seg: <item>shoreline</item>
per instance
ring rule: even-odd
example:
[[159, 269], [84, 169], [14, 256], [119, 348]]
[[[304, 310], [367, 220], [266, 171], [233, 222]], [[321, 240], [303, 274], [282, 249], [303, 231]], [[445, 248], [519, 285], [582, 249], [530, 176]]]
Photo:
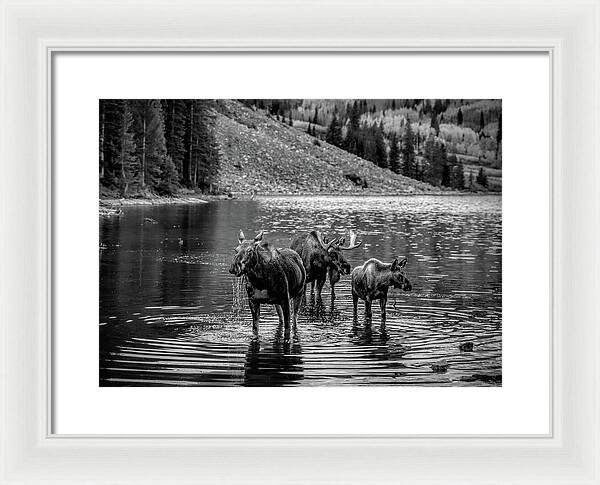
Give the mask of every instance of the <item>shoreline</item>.
[[425, 196], [436, 197], [466, 197], [470, 196], [477, 197], [491, 196], [496, 197], [501, 197], [503, 192], [491, 191], [486, 192], [444, 191], [429, 193], [399, 193], [393, 194], [371, 193], [319, 193], [313, 194], [293, 193], [288, 194], [280, 193], [214, 195], [200, 194], [162, 197], [162, 196], [127, 198], [99, 197], [99, 216], [106, 216], [119, 215], [123, 207], [174, 205], [203, 204], [221, 200], [253, 200], [265, 197], [275, 198], [314, 197], [353, 197], [357, 198], [413, 197]]
[[220, 200], [250, 200], [265, 197], [363, 197], [405, 197], [428, 196], [436, 197], [459, 196], [502, 196], [502, 192], [470, 192], [448, 191], [442, 191], [431, 193], [410, 193], [390, 194], [370, 193], [364, 194], [358, 193], [327, 193], [307, 194], [297, 193], [293, 194], [271, 193], [252, 194], [222, 195], [207, 195], [203, 194], [160, 197], [162, 196], [150, 197], [128, 198], [99, 197], [99, 212], [101, 216], [108, 216], [118, 214], [122, 208], [136, 206], [178, 205], [191, 204], [202, 204]]
[[212, 200], [227, 199], [225, 196], [218, 196], [196, 195], [194, 196], [173, 196], [163, 197], [159, 196], [153, 197], [126, 198], [100, 197], [99, 200], [100, 208], [115, 208], [127, 206], [152, 205], [164, 205], [187, 204], [206, 203]]

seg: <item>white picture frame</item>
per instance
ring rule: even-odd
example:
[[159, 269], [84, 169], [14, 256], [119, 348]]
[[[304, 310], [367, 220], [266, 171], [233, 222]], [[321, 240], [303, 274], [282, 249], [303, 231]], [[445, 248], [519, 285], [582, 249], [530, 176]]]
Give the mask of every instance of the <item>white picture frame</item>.
[[[600, 484], [600, 387], [598, 275], [598, 251], [600, 192], [597, 188], [599, 156], [600, 4], [593, 0], [522, 1], [518, 3], [432, 0], [423, 3], [346, 1], [308, 2], [245, 1], [197, 2], [182, 0], [171, 3], [118, 0], [76, 4], [63, 0], [24, 2], [0, 2], [2, 74], [0, 78], [1, 105], [0, 256], [0, 320], [2, 327], [0, 370], [0, 483], [198, 483], [440, 483], [449, 484], [512, 483]], [[552, 284], [552, 434], [544, 437], [460, 436], [156, 436], [58, 435], [51, 433], [52, 279], [52, 150], [51, 69], [54, 52], [85, 51], [415, 51], [547, 52], [551, 58]]]

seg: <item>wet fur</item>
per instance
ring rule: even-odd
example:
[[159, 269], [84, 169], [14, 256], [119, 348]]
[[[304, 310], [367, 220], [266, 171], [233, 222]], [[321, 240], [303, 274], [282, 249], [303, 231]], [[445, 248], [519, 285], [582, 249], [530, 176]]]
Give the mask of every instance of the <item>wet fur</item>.
[[253, 320], [253, 329], [257, 333], [260, 316], [260, 304], [275, 304], [280, 319], [287, 329], [291, 321], [295, 326], [298, 309], [304, 290], [306, 278], [306, 273], [301, 259], [296, 252], [288, 248], [276, 249], [269, 244], [263, 242], [255, 249], [256, 255], [252, 265], [246, 269], [246, 289]]
[[[340, 278], [340, 269], [330, 255], [320, 244], [315, 231], [311, 231], [310, 233], [294, 237], [291, 242], [290, 248], [297, 252], [302, 259], [306, 272], [306, 285], [311, 284], [311, 293], [313, 293], [316, 285], [317, 298], [321, 298], [321, 292], [329, 273], [332, 290], [332, 295], [334, 298], [334, 292], [333, 288], [335, 284]], [[339, 251], [333, 249], [339, 253], [338, 258], [347, 263]]]

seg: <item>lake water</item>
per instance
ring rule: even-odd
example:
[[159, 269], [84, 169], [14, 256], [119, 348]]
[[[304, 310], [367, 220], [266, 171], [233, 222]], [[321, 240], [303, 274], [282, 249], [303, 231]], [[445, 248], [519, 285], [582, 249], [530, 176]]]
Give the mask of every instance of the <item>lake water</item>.
[[[123, 216], [100, 219], [100, 386], [197, 386], [362, 385], [501, 386], [502, 366], [502, 284], [501, 197], [495, 196], [319, 197], [268, 197], [251, 200], [221, 200], [203, 204], [124, 207]], [[344, 275], [336, 287], [337, 297], [332, 303], [327, 282], [321, 304], [309, 299], [300, 314], [296, 332], [286, 339], [272, 306], [263, 306], [259, 338], [253, 338], [250, 313], [241, 281], [228, 273], [239, 229], [244, 229], [247, 238], [264, 229], [266, 238], [277, 247], [288, 246], [291, 235], [317, 228], [328, 236], [341, 235], [352, 227], [363, 245], [344, 254], [354, 267], [372, 256], [389, 263], [395, 256], [408, 257], [406, 269], [414, 291], [390, 290], [387, 321], [381, 322], [378, 304], [374, 304], [372, 322], [366, 319], [361, 301], [356, 320], [353, 316], [349, 277]]]

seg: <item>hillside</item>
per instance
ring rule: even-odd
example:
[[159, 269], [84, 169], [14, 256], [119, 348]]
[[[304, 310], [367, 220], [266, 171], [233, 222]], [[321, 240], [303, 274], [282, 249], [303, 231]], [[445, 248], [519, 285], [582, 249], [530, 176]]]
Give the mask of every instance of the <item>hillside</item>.
[[252, 109], [234, 100], [220, 100], [217, 105], [215, 128], [215, 140], [220, 152], [220, 167], [215, 182], [219, 190], [237, 195], [252, 194], [403, 194], [440, 193], [440, 189], [429, 184], [399, 175], [327, 143], [317, 140], [300, 129], [267, 115], [265, 111]]

